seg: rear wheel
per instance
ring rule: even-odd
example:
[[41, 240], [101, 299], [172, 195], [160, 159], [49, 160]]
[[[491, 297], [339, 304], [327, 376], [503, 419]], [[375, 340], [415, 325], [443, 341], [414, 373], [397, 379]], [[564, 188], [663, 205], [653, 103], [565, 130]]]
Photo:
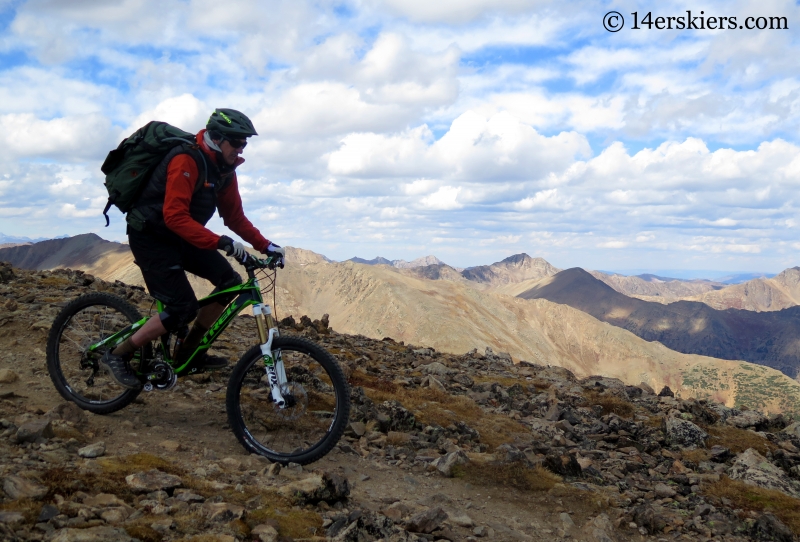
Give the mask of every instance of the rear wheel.
[[260, 347], [256, 346], [247, 351], [234, 368], [229, 381], [226, 404], [230, 426], [238, 439], [247, 450], [283, 464], [290, 462], [306, 464], [316, 461], [328, 453], [339, 440], [349, 419], [350, 399], [349, 388], [340, 367], [334, 358], [321, 347], [306, 339], [294, 337], [278, 337], [272, 343], [273, 354], [277, 360], [279, 352], [284, 365], [287, 381], [282, 391], [288, 407], [279, 409], [273, 401]]
[[[79, 407], [97, 414], [107, 414], [123, 408], [129, 404], [137, 397], [141, 390], [127, 389], [119, 385], [103, 370], [99, 368], [98, 361], [105, 351], [89, 352], [89, 347], [142, 318], [137, 308], [122, 298], [106, 293], [90, 293], [77, 298], [64, 307], [56, 317], [49, 333], [47, 348], [47, 365], [49, 374], [57, 390], [64, 399], [76, 403]], [[136, 355], [139, 360], [151, 358], [149, 345]]]

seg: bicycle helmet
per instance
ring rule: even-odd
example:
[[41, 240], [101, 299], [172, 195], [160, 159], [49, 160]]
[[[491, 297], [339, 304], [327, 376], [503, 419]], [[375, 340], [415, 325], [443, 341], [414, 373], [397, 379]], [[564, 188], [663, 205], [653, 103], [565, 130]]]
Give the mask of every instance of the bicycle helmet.
[[258, 135], [250, 119], [242, 113], [236, 110], [231, 109], [217, 108], [211, 115], [207, 123], [206, 128], [208, 131], [229, 138], [243, 138]]

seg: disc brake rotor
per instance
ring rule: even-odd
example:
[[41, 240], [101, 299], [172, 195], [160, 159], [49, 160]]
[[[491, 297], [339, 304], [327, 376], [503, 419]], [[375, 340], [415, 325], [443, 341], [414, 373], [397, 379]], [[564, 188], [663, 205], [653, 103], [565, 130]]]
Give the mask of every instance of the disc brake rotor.
[[287, 402], [287, 406], [282, 409], [275, 405], [273, 407], [276, 415], [286, 421], [290, 421], [295, 420], [301, 417], [306, 413], [308, 406], [308, 399], [307, 392], [301, 383], [291, 382], [281, 385], [281, 392], [284, 398]]

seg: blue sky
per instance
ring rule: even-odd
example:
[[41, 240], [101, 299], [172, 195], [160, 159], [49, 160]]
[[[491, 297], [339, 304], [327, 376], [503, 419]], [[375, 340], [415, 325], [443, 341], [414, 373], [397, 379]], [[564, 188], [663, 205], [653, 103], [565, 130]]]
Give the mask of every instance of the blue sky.
[[[124, 220], [116, 211], [107, 229], [100, 214], [106, 198], [99, 166], [108, 150], [149, 119], [165, 120], [191, 131], [200, 129], [214, 107], [235, 107], [251, 116], [260, 134], [247, 148], [239, 174], [247, 214], [274, 242], [310, 249], [334, 259], [383, 257], [409, 260], [429, 253], [459, 267], [489, 263], [519, 252], [544, 257], [557, 266], [602, 269], [683, 269], [776, 272], [799, 263], [800, 87], [799, 8], [792, 2], [658, 2], [568, 2], [515, 0], [300, 2], [215, 2], [210, 0], [0, 1], [0, 232], [37, 238], [90, 232], [125, 241]], [[631, 13], [676, 16], [703, 11], [708, 16], [786, 17], [789, 30], [631, 30]], [[614, 34], [603, 29], [603, 16], [613, 9], [626, 17], [626, 27]], [[217, 217], [208, 226], [219, 233], [227, 231]]]

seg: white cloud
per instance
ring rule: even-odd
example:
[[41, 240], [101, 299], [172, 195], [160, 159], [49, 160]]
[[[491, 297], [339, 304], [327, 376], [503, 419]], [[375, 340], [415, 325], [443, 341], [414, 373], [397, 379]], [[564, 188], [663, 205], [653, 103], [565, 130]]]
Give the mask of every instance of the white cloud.
[[460, 208], [464, 206], [458, 200], [458, 196], [462, 189], [461, 187], [443, 186], [433, 193], [421, 199], [420, 202], [422, 206], [430, 210], [452, 210]]
[[0, 115], [0, 156], [11, 157], [42, 157], [53, 158], [69, 162], [88, 159], [97, 159], [110, 149], [109, 142], [116, 140], [116, 133], [108, 119], [98, 114], [91, 114], [57, 118], [47, 121], [38, 119], [35, 115], [29, 113]]
[[[32, 236], [81, 232], [97, 230], [103, 222], [94, 216], [105, 195], [98, 167], [105, 154], [134, 129], [156, 118], [192, 131], [201, 127], [214, 107], [234, 107], [251, 115], [261, 136], [250, 140], [240, 178], [246, 211], [272, 234], [321, 251], [381, 254], [413, 260], [409, 239], [434, 245], [457, 264], [486, 263], [465, 260], [463, 244], [483, 240], [481, 257], [504, 257], [510, 249], [542, 254], [578, 265], [612, 268], [614, 261], [701, 261], [711, 256], [740, 266], [793, 264], [800, 178], [800, 85], [795, 64], [800, 39], [793, 32], [666, 32], [625, 30], [612, 36], [603, 30], [596, 2], [561, 3], [532, 0], [332, 3], [189, 0], [124, 0], [119, 2], [34, 0], [12, 4], [15, 15], [0, 42], [0, 229], [28, 228]], [[800, 16], [800, 7], [789, 1], [732, 4], [712, 0], [704, 9], [730, 15], [785, 13], [791, 22]], [[658, 5], [664, 14], [699, 8], [669, 1]], [[101, 233], [124, 239], [124, 226], [112, 215], [112, 228]], [[623, 12], [652, 10], [634, 1]]]
[[163, 121], [191, 132], [196, 132], [204, 127], [210, 114], [214, 109], [190, 94], [185, 94], [169, 98], [160, 102], [153, 109], [143, 112], [134, 119], [125, 131], [126, 135], [153, 120]]

